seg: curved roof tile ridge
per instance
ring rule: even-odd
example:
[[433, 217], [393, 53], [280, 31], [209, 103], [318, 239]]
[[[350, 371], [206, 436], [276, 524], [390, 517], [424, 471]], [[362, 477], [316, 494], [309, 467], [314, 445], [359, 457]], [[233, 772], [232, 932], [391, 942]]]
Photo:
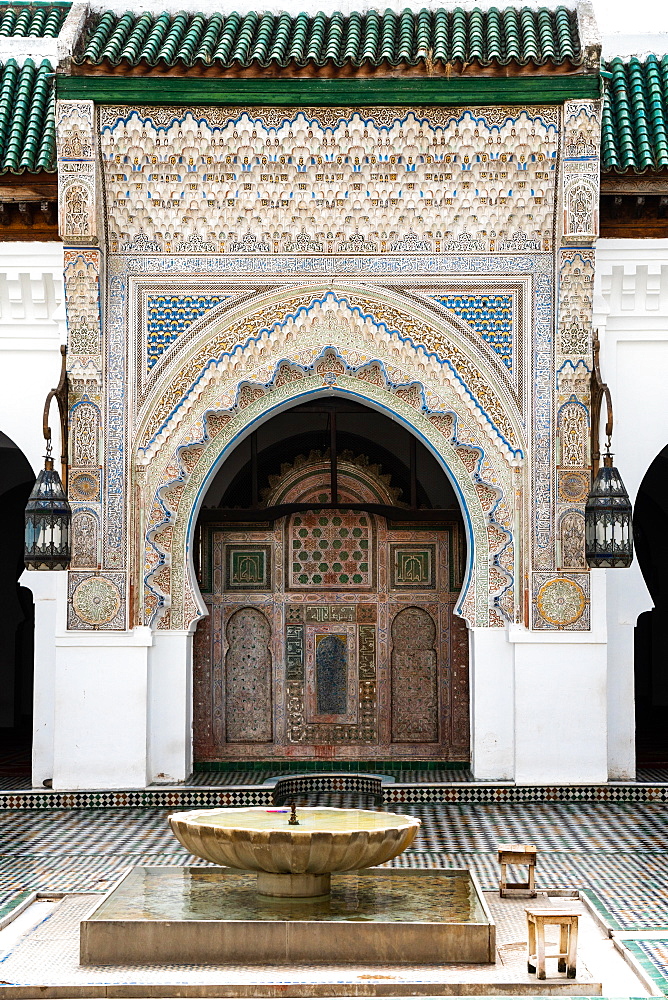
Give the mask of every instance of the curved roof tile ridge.
[[296, 14], [263, 12], [205, 14], [201, 12], [115, 13], [106, 10], [93, 15], [74, 61], [81, 66], [158, 66], [166, 68], [216, 65], [220, 68], [276, 68], [336, 65], [366, 66], [472, 63], [485, 67], [493, 65], [580, 66], [583, 58], [576, 11], [565, 4], [554, 8], [525, 5], [521, 7], [468, 8], [464, 6], [394, 10], [389, 8], [346, 13], [302, 12]]
[[615, 57], [603, 64], [607, 82], [603, 112], [601, 153], [602, 169], [607, 172], [633, 172], [640, 173], [668, 168], [668, 55], [649, 54], [644, 59], [633, 56], [625, 58]]
[[0, 172], [21, 174], [25, 172], [36, 173], [41, 171], [56, 172], [56, 147], [55, 126], [54, 71], [49, 61], [44, 59], [37, 67], [33, 59], [28, 58], [20, 64], [12, 58], [0, 67]]

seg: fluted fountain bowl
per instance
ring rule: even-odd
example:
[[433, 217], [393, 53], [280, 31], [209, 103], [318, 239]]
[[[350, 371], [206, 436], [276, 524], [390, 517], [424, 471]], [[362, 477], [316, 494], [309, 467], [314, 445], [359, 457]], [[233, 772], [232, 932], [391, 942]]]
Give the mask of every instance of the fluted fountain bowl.
[[258, 873], [257, 889], [264, 895], [295, 897], [320, 896], [330, 892], [330, 873], [361, 869], [381, 864], [400, 854], [412, 844], [421, 822], [413, 817], [377, 811], [333, 808], [298, 808], [296, 814], [298, 825], [290, 825], [290, 809], [257, 807], [202, 810], [174, 813], [169, 818], [170, 826], [180, 843], [193, 855], [216, 864]]

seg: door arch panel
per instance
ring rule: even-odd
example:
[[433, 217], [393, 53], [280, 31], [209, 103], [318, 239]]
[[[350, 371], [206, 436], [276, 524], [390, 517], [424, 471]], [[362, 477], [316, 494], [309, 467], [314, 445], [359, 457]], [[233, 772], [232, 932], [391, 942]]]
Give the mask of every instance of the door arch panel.
[[270, 645], [271, 641], [271, 629], [266, 617], [259, 611], [251, 607], [244, 607], [234, 612], [228, 620], [226, 634], [228, 648], [225, 657], [225, 726], [227, 743], [266, 743], [272, 740], [272, 689]]
[[437, 670], [436, 631], [434, 620], [428, 612], [419, 607], [407, 607], [398, 612], [392, 622], [391, 684], [392, 742], [423, 743], [437, 743], [439, 738], [438, 677]]

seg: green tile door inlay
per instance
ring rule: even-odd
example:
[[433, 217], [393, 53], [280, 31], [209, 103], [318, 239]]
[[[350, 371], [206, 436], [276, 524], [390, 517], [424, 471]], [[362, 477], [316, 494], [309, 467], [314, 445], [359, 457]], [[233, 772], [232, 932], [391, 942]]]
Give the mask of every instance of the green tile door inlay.
[[246, 545], [240, 546], [230, 544], [226, 545], [226, 591], [246, 591], [267, 590], [270, 585], [270, 547], [265, 545]]
[[289, 572], [290, 589], [370, 589], [373, 584], [373, 539], [371, 521], [368, 515], [351, 512], [316, 510], [293, 515], [290, 527]]

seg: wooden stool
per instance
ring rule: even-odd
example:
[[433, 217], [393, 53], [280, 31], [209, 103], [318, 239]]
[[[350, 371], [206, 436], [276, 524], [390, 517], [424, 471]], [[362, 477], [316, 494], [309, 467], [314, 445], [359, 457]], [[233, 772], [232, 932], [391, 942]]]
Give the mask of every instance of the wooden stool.
[[[558, 959], [558, 971], [566, 972], [567, 978], [576, 978], [576, 966], [578, 923], [578, 914], [569, 909], [526, 907], [528, 938], [528, 972], [537, 974], [537, 979], [546, 979], [545, 962], [546, 957]], [[560, 927], [559, 951], [546, 956], [545, 949], [545, 926], [554, 924]]]
[[[536, 898], [536, 893], [534, 880], [537, 850], [535, 846], [524, 844], [511, 844], [507, 845], [499, 844], [498, 849], [498, 859], [501, 866], [501, 871], [499, 883], [500, 898], [516, 895], [527, 895], [531, 898]], [[506, 865], [519, 865], [528, 866], [528, 877], [526, 882], [508, 883]]]

